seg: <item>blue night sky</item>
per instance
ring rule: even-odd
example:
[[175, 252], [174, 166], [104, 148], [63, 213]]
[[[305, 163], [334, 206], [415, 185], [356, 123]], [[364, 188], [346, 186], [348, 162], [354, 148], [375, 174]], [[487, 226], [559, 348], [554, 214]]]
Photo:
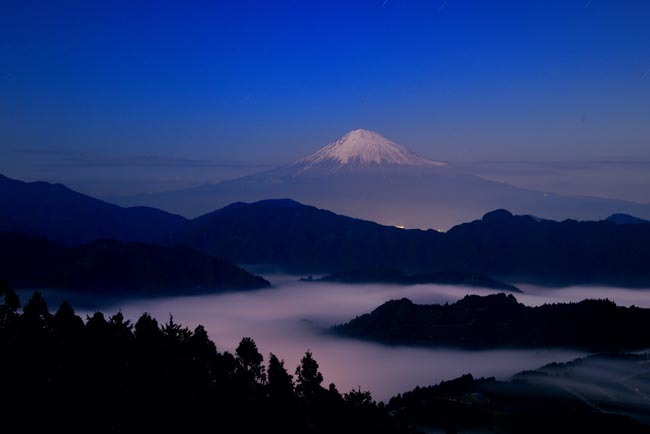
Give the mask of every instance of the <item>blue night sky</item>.
[[430, 158], [451, 160], [545, 160], [650, 158], [650, 1], [459, 1], [286, 1], [98, 2], [3, 1], [0, 10], [0, 150], [51, 152], [69, 150], [130, 155], [155, 155], [275, 164], [301, 157], [354, 128], [370, 128]]

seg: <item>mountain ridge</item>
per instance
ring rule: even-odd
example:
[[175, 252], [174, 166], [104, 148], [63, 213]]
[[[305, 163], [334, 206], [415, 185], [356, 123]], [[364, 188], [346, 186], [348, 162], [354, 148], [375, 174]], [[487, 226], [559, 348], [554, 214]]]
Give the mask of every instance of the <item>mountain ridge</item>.
[[209, 253], [222, 255], [237, 263], [275, 266], [282, 271], [299, 274], [333, 273], [354, 269], [396, 269], [405, 273], [416, 274], [453, 270], [483, 274], [502, 281], [558, 286], [585, 284], [608, 284], [632, 287], [650, 287], [650, 224], [620, 225], [607, 221], [574, 221], [536, 220], [529, 216], [514, 215], [504, 209], [488, 213], [481, 219], [455, 226], [446, 233], [432, 230], [402, 229], [353, 218], [295, 202], [266, 200], [261, 202], [226, 207], [193, 220], [175, 241]]
[[632, 215], [619, 213], [616, 213], [609, 216], [606, 220], [613, 222], [617, 224], [633, 224], [650, 223], [650, 220], [642, 219]]
[[269, 283], [262, 278], [251, 274], [225, 259], [208, 255], [184, 246], [159, 246], [140, 243], [123, 243], [119, 241], [102, 239], [71, 247], [43, 238], [12, 232], [0, 234], [0, 276], [17, 288], [51, 288], [74, 291], [91, 291], [118, 296], [143, 296], [205, 294], [229, 290], [247, 290], [269, 287]]
[[[484, 218], [455, 226], [447, 232], [413, 229], [402, 229], [335, 213], [289, 199], [260, 201], [256, 203], [235, 203], [190, 221], [176, 216], [169, 225], [168, 214], [151, 210], [153, 217], [164, 216], [163, 223], [145, 218], [124, 218], [124, 209], [81, 195], [65, 195], [64, 199], [43, 200], [41, 187], [33, 198], [23, 195], [25, 183], [11, 183], [15, 190], [0, 184], [0, 196], [7, 205], [0, 212], [0, 232], [19, 231], [73, 245], [103, 238], [112, 238], [122, 241], [137, 241], [163, 245], [182, 245], [241, 264], [269, 265], [274, 269], [303, 275], [338, 272], [353, 269], [394, 268], [409, 275], [452, 270], [486, 275], [501, 281], [558, 286], [582, 284], [607, 284], [630, 287], [650, 287], [650, 224], [619, 224], [609, 221], [541, 220], [501, 210], [485, 213]], [[81, 206], [69, 200], [83, 198]]]
[[0, 174], [0, 229], [18, 231], [44, 237], [70, 245], [84, 243], [100, 238], [111, 238], [126, 242], [138, 241], [148, 243], [161, 243], [173, 233], [178, 231], [187, 222], [186, 218], [151, 207], [139, 206], [125, 208], [83, 194], [73, 190], [62, 184], [53, 184], [41, 181], [28, 182], [12, 179]]

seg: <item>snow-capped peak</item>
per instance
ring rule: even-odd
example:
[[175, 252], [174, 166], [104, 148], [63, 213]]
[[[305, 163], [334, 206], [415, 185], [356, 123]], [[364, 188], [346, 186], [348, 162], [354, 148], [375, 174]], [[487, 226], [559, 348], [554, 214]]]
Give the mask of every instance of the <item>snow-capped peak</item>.
[[414, 153], [406, 148], [387, 139], [376, 132], [362, 129], [357, 129], [351, 131], [313, 154], [294, 164], [303, 166], [303, 171], [308, 170], [313, 166], [324, 164], [335, 167], [346, 166], [390, 165], [413, 166], [442, 166], [446, 163], [429, 160]]

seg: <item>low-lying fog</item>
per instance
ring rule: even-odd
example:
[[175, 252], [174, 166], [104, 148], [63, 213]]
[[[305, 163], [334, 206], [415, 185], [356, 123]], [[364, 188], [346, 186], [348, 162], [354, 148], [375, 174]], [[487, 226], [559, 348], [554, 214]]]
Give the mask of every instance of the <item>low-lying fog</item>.
[[[420, 285], [407, 287], [391, 285], [353, 285], [297, 282], [297, 277], [269, 275], [273, 289], [215, 295], [134, 300], [111, 303], [48, 291], [44, 294], [54, 310], [63, 297], [67, 297], [82, 316], [98, 309], [110, 315], [120, 309], [128, 317], [134, 320], [143, 312], [149, 312], [161, 322], [166, 322], [171, 312], [176, 321], [192, 328], [203, 323], [220, 350], [234, 351], [241, 337], [250, 336], [255, 340], [267, 360], [269, 351], [284, 359], [291, 374], [308, 348], [319, 363], [327, 384], [333, 381], [342, 392], [358, 387], [371, 391], [376, 399], [383, 400], [419, 385], [428, 385], [470, 372], [476, 376], [495, 376], [503, 380], [520, 371], [539, 367], [547, 363], [567, 361], [585, 354], [578, 351], [549, 349], [531, 350], [464, 351], [449, 349], [431, 349], [387, 346], [333, 336], [325, 333], [328, 327], [372, 310], [387, 300], [406, 297], [418, 303], [454, 302], [466, 294], [487, 294], [495, 291], [440, 285]], [[650, 307], [650, 292], [615, 288], [583, 287], [551, 289], [522, 285], [523, 294], [515, 294], [518, 300], [528, 305], [538, 305], [548, 302], [578, 301], [587, 298], [609, 298], [619, 304]]]

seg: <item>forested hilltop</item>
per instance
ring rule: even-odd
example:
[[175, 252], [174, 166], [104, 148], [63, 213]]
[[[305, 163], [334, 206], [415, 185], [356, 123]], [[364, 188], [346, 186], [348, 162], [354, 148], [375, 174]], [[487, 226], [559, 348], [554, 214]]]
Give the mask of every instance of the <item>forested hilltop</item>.
[[558, 303], [532, 307], [519, 303], [512, 294], [499, 293], [485, 296], [469, 295], [452, 304], [418, 305], [405, 298], [386, 302], [370, 313], [359, 316], [347, 323], [333, 327], [333, 331], [341, 335], [399, 345], [445, 346], [477, 349], [507, 347], [524, 348], [552, 348], [556, 347], [575, 348], [591, 351], [617, 351], [650, 348], [650, 336], [645, 331], [650, 330], [650, 309], [619, 306], [608, 300], [586, 300], [576, 303]]

